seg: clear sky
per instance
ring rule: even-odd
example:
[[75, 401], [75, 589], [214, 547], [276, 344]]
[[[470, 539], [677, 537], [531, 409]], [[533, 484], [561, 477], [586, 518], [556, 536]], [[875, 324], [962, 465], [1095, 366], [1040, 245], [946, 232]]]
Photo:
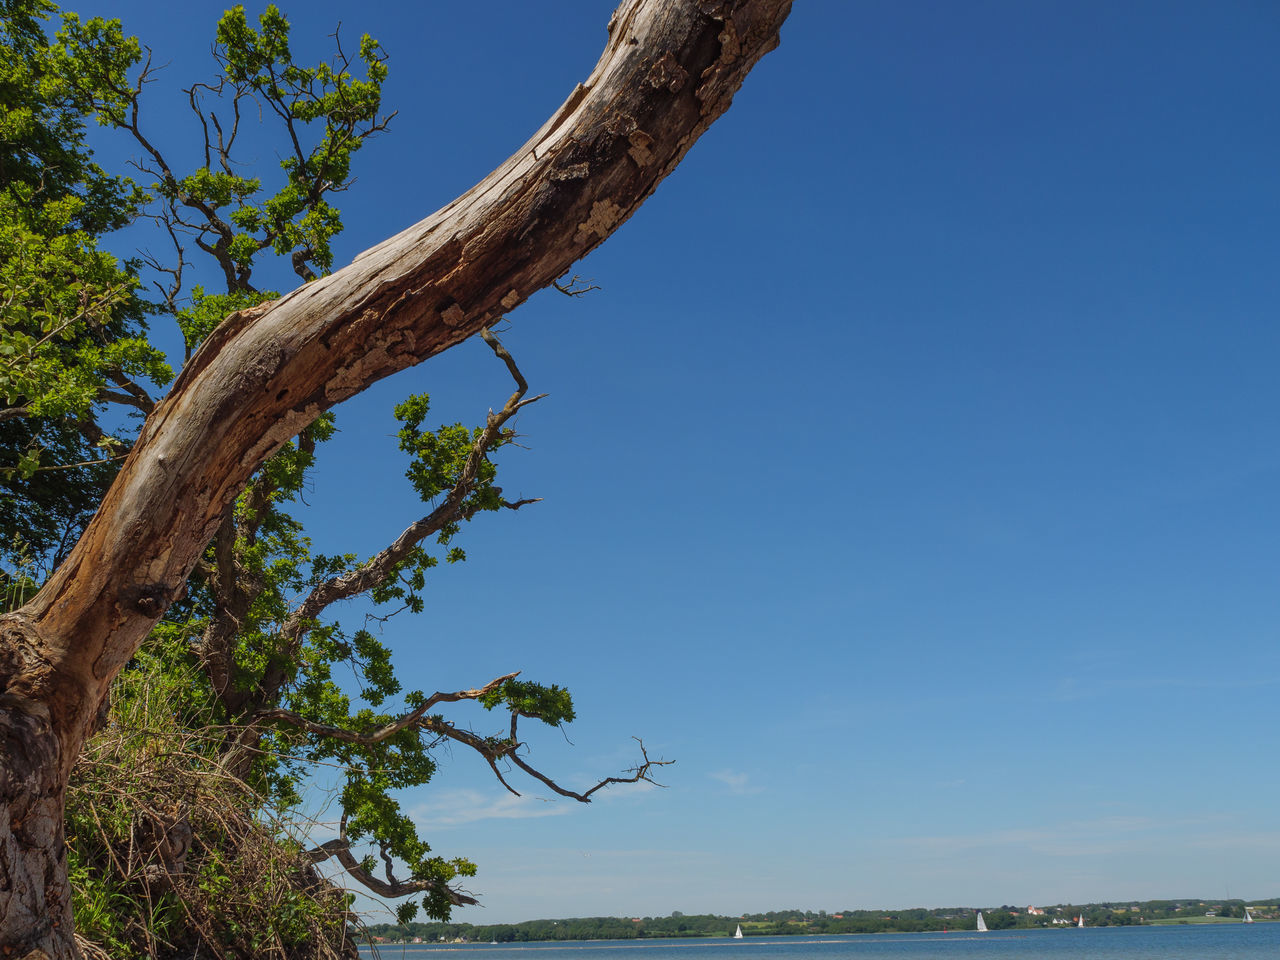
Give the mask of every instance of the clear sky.
[[[457, 753], [431, 786], [404, 798], [439, 853], [476, 858], [483, 906], [456, 914], [477, 923], [571, 916], [1032, 903], [1187, 896], [1279, 896], [1275, 725], [1280, 684], [1280, 448], [1277, 59], [1280, 7], [1263, 1], [802, 0], [733, 105], [643, 209], [577, 271], [602, 287], [581, 301], [545, 293], [515, 313], [506, 340], [535, 389], [552, 394], [520, 419], [527, 449], [503, 452], [504, 489], [546, 500], [513, 516], [483, 518], [464, 534], [469, 563], [439, 572], [425, 617], [388, 626], [407, 686], [455, 690], [512, 670], [574, 690], [580, 718], [567, 732], [530, 736], [533, 760], [578, 787], [630, 764], [636, 736], [668, 760], [663, 789], [615, 789], [585, 808], [530, 787], [520, 802], [501, 791], [477, 759]], [[317, 59], [333, 26], [378, 37], [391, 55], [387, 101], [400, 115], [358, 161], [359, 184], [344, 198], [339, 263], [453, 199], [519, 146], [589, 72], [603, 46], [612, 0], [467, 3], [289, 3], [298, 54]], [[511, 390], [504, 372], [477, 341], [407, 373], [351, 403], [310, 496], [318, 547], [373, 552], [418, 514], [392, 439], [391, 405], [408, 391], [430, 390], [443, 420], [477, 421]], [[171, 65], [154, 92], [154, 128], [176, 141], [194, 134], [171, 87], [205, 77], [218, 2], [94, 0], [80, 10], [120, 16]]]

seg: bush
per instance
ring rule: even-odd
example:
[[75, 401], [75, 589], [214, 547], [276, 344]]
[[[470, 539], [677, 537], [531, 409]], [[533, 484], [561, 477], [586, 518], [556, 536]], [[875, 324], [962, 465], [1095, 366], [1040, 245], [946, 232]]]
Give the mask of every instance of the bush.
[[191, 957], [350, 960], [358, 955], [349, 928], [359, 920], [350, 911], [351, 896], [319, 876], [295, 837], [294, 824], [219, 763], [230, 728], [202, 724], [192, 713], [199, 707], [201, 682], [194, 669], [168, 664], [160, 671], [152, 661], [146, 669], [126, 669], [114, 686], [112, 706], [75, 767], [67, 801], [67, 843], [75, 913], [82, 952], [89, 958], [181, 960]]

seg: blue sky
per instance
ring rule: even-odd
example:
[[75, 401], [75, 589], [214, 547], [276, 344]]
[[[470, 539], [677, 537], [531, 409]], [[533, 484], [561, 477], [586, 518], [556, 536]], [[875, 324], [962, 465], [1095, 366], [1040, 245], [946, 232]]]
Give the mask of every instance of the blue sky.
[[[1260, 2], [807, 2], [718, 123], [635, 218], [576, 270], [602, 287], [579, 301], [544, 293], [515, 313], [506, 340], [535, 389], [552, 395], [520, 419], [527, 447], [502, 456], [506, 491], [546, 499], [513, 517], [485, 518], [465, 534], [469, 563], [439, 573], [426, 618], [387, 627], [408, 686], [455, 690], [514, 669], [573, 689], [581, 717], [567, 732], [530, 736], [534, 760], [576, 786], [629, 765], [636, 736], [668, 760], [663, 789], [616, 789], [584, 808], [533, 789], [518, 803], [461, 753], [429, 788], [404, 797], [439, 853], [476, 858], [483, 906], [457, 914], [479, 924], [545, 917], [1053, 902], [1186, 896], [1276, 897], [1279, 780], [1272, 741], [1280, 689], [1277, 326], [1277, 8]], [[340, 4], [321, 0], [293, 10], [297, 50], [318, 57], [335, 24], [379, 37], [391, 55], [387, 102], [400, 116], [358, 162], [338, 263], [449, 202], [517, 148], [590, 70], [603, 44], [612, 1]], [[442, 420], [477, 420], [511, 388], [481, 343], [470, 343], [372, 390], [339, 415], [343, 431], [310, 494], [320, 548], [375, 551], [418, 514], [394, 445], [390, 406], [408, 391], [430, 390]], [[156, 130], [191, 136], [171, 86], [201, 77], [220, 3], [192, 2], [178, 21], [168, 3], [95, 0], [82, 11], [120, 16], [171, 65], [153, 92]]]

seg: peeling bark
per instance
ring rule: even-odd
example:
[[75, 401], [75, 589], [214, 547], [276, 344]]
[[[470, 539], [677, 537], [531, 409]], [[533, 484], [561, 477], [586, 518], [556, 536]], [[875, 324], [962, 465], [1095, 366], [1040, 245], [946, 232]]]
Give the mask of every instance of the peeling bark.
[[[49, 708], [43, 703], [21, 693], [0, 693], [0, 750], [4, 750], [0, 768], [0, 932], [5, 956], [32, 958], [73, 956], [75, 950], [63, 826], [66, 778], [62, 771], [62, 746], [51, 721]], [[6, 628], [2, 638], [7, 654], [10, 644], [25, 646], [29, 640]]]
[[168, 397], [152, 411], [119, 476], [75, 549], [26, 608], [0, 620], [0, 730], [5, 736], [0, 781], [0, 948], [6, 956], [73, 957], [60, 811], [67, 776], [108, 685], [177, 595], [234, 499], [260, 464], [322, 412], [390, 374], [420, 362], [475, 334], [561, 275], [626, 221], [730, 102], [749, 69], [775, 45], [791, 0], [626, 0], [610, 20], [608, 45], [592, 74], [525, 145], [477, 186], [432, 216], [360, 255], [349, 267], [267, 304], [231, 315], [203, 344], [175, 382]]

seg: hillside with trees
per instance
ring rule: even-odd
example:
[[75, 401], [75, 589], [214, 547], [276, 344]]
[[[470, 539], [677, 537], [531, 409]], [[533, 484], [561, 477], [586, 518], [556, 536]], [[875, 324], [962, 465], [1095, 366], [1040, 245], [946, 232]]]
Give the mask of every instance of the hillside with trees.
[[932, 932], [974, 930], [977, 910], [982, 910], [989, 930], [1042, 928], [1071, 925], [1083, 914], [1086, 926], [1125, 926], [1156, 922], [1202, 922], [1215, 919], [1242, 919], [1245, 905], [1257, 921], [1280, 920], [1280, 898], [1253, 901], [1189, 899], [1065, 904], [1036, 907], [1005, 905], [879, 910], [784, 910], [728, 916], [708, 914], [685, 914], [678, 910], [661, 917], [601, 917], [532, 920], [514, 924], [475, 925], [464, 923], [375, 924], [368, 927], [368, 936], [387, 942], [420, 939], [424, 942], [453, 941], [512, 943], [534, 941], [660, 938], [729, 937], [740, 924], [745, 936], [827, 935]]

